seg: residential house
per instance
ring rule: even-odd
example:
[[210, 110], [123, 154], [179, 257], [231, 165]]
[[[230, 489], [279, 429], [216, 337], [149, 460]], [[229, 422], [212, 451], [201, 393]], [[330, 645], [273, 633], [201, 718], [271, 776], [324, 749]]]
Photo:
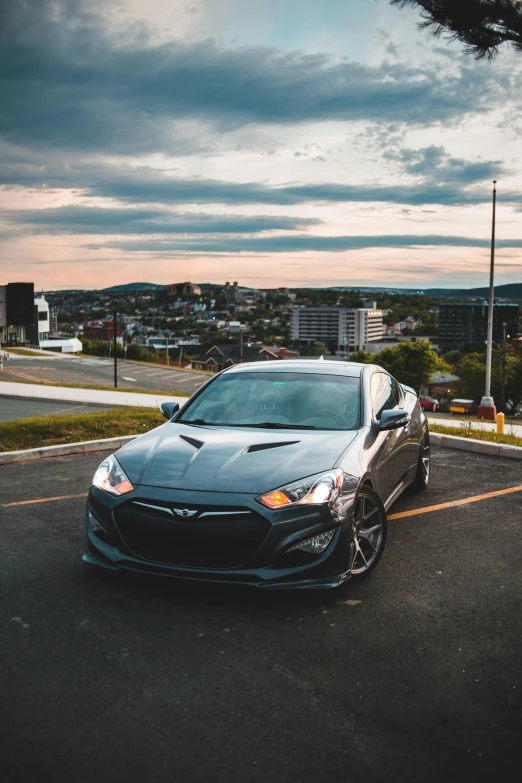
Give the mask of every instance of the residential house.
[[297, 358], [299, 356], [298, 352], [289, 350], [283, 347], [267, 346], [260, 344], [245, 343], [241, 346], [240, 344], [214, 345], [205, 355], [193, 360], [191, 365], [195, 369], [206, 370], [212, 372], [217, 372], [239, 363], [268, 361], [273, 360]]

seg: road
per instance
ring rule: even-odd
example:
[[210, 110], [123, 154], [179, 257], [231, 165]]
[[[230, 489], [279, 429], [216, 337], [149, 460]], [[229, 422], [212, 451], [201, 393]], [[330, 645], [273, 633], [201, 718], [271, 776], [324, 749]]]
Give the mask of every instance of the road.
[[36, 416], [49, 416], [76, 413], [86, 413], [110, 410], [108, 406], [40, 400], [17, 398], [10, 398], [2, 396], [0, 407], [0, 422], [9, 421]]
[[[113, 386], [114, 378], [113, 362], [105, 359], [89, 358], [20, 357], [13, 356], [9, 362], [4, 362], [4, 370], [0, 374], [0, 381], [10, 378], [14, 380], [28, 380], [35, 383], [64, 383], [86, 385], [102, 385]], [[131, 388], [178, 392], [191, 394], [207, 381], [209, 376], [198, 372], [118, 360], [118, 388]]]
[[[429, 783], [516, 779], [520, 763], [522, 669], [519, 661], [522, 624], [520, 491], [479, 500], [477, 496], [522, 485], [518, 462], [434, 448], [432, 485], [426, 493], [404, 495], [392, 509], [387, 552], [369, 580], [329, 592], [268, 594], [251, 589], [177, 582], [158, 578], [101, 571], [82, 563], [84, 497], [67, 497], [85, 493], [101, 454], [68, 457], [2, 467], [0, 510], [2, 641], [0, 653], [0, 753], [3, 781], [158, 782], [266, 783], [271, 782]], [[423, 512], [428, 507], [467, 497], [477, 501]], [[65, 499], [34, 503], [26, 501], [52, 497]]]

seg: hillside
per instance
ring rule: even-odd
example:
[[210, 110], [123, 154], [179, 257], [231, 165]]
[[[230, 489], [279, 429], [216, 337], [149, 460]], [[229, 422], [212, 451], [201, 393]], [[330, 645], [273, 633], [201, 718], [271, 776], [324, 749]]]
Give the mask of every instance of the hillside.
[[106, 288], [100, 290], [103, 292], [122, 292], [135, 291], [152, 290], [165, 288], [167, 286], [144, 282], [137, 282], [135, 283], [131, 283], [113, 286]]

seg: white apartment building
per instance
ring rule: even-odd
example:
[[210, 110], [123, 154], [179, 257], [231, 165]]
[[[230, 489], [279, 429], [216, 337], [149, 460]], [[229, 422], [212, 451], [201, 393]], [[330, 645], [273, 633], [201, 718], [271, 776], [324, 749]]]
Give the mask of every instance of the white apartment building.
[[320, 342], [325, 344], [336, 343], [338, 353], [350, 353], [357, 350], [363, 350], [368, 343], [380, 340], [383, 334], [383, 322], [382, 311], [377, 309], [374, 302], [368, 302], [361, 308], [304, 307], [294, 306], [291, 310], [291, 335], [292, 339], [308, 343]]
[[48, 340], [50, 329], [50, 312], [49, 305], [43, 296], [34, 298], [34, 304], [37, 309], [37, 321], [38, 343]]

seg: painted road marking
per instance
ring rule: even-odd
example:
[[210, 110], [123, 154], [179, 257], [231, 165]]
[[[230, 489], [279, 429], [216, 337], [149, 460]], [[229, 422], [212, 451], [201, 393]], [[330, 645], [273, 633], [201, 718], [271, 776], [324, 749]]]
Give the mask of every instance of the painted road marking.
[[[516, 486], [479, 495], [439, 504], [431, 506], [423, 507], [395, 514], [389, 515], [388, 520], [403, 518], [413, 516], [480, 501], [495, 497], [518, 492], [522, 492], [522, 485]], [[13, 502], [5, 504], [0, 504], [4, 507], [9, 507], [65, 500], [70, 499], [87, 497], [87, 493], [69, 495], [46, 498], [41, 498], [30, 500]]]
[[189, 378], [184, 378], [180, 380], [176, 380], [176, 383], [180, 383], [193, 382], [199, 382], [198, 379], [196, 379], [192, 377], [187, 377]]
[[63, 496], [59, 496], [47, 498], [32, 499], [32, 500], [12, 502], [6, 504], [2, 504], [2, 507], [8, 507], [25, 505], [64, 500], [69, 499], [87, 497], [88, 493], [83, 493], [77, 494]]
[[522, 492], [522, 485], [512, 487], [479, 495], [430, 506], [420, 508], [394, 514], [387, 516], [388, 520], [392, 520], [427, 513], [480, 501], [495, 497], [518, 492]]
[[122, 376], [122, 379], [128, 381], [137, 382], [135, 378]]

